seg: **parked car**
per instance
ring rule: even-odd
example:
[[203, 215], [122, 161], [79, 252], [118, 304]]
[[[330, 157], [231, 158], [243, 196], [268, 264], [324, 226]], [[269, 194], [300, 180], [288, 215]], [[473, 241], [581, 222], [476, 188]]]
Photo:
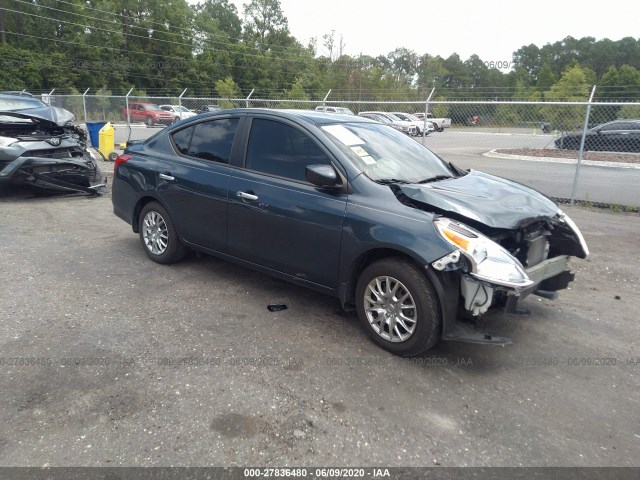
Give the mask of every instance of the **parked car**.
[[4, 184], [26, 184], [52, 190], [71, 192], [81, 192], [93, 195], [98, 194], [105, 185], [95, 158], [87, 148], [87, 132], [73, 124], [75, 118], [72, 113], [62, 108], [51, 107], [33, 96], [20, 94], [0, 94], [0, 187]]
[[587, 258], [589, 251], [577, 226], [550, 199], [528, 187], [480, 171], [462, 171], [398, 131], [364, 118], [300, 110], [233, 109], [190, 119], [165, 129], [143, 142], [131, 144], [115, 162], [112, 195], [114, 213], [133, 227], [149, 259], [165, 265], [180, 260], [189, 249], [218, 256], [233, 262], [338, 297], [345, 309], [356, 309], [362, 327], [378, 345], [398, 355], [417, 355], [442, 339], [503, 344], [509, 340], [475, 329], [460, 320], [459, 311], [476, 320], [493, 305], [515, 310], [517, 302], [532, 292], [550, 299], [573, 280], [568, 257]]
[[371, 112], [362, 112], [357, 115], [360, 117], [369, 119], [385, 125], [403, 133], [409, 134], [408, 128], [404, 128], [404, 129], [400, 126], [393, 123], [388, 117]]
[[[435, 117], [430, 111], [427, 115], [427, 120], [433, 122], [435, 126], [436, 131], [443, 132], [445, 128], [451, 127], [451, 119], [443, 117]], [[425, 118], [424, 112], [418, 112], [413, 114], [421, 120]]]
[[350, 115], [354, 115], [354, 112], [349, 109], [345, 107], [327, 106], [316, 106], [314, 110], [319, 111], [330, 113], [345, 114]]
[[197, 113], [192, 112], [185, 107], [181, 105], [160, 105], [160, 109], [170, 112], [174, 117], [174, 122], [193, 117]]
[[221, 107], [218, 105], [203, 105], [197, 110], [197, 114], [212, 112], [215, 112], [221, 110]]
[[365, 112], [360, 112], [358, 115], [362, 117], [372, 119], [376, 121], [390, 125], [399, 130], [400, 130], [408, 135], [415, 136], [417, 135], [417, 127], [411, 122], [403, 121], [391, 113], [378, 111], [367, 111]]
[[411, 114], [402, 112], [392, 112], [395, 116], [404, 121], [409, 122], [416, 126], [417, 131], [416, 133], [421, 136], [426, 125], [425, 135], [427, 135], [435, 130], [435, 124], [429, 121], [425, 122], [417, 117]]
[[[587, 130], [585, 138], [584, 149], [586, 150], [624, 152], [640, 152], [640, 120], [615, 120], [595, 127]], [[554, 141], [557, 148], [575, 150], [579, 149], [582, 136], [582, 132], [576, 132], [563, 134]]]
[[143, 122], [150, 127], [159, 124], [168, 125], [174, 123], [174, 115], [164, 110], [158, 105], [150, 103], [138, 102], [131, 102], [129, 105], [129, 109], [126, 108], [122, 109], [122, 116], [124, 121], [130, 120], [132, 122]]

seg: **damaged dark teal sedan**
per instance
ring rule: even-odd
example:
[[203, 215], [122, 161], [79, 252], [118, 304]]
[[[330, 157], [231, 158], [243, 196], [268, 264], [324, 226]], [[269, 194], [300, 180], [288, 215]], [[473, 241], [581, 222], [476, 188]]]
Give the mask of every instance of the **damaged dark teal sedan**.
[[138, 233], [146, 254], [155, 262], [167, 264], [180, 260], [189, 249], [208, 253], [337, 297], [345, 309], [356, 309], [364, 329], [379, 346], [406, 357], [424, 352], [441, 339], [503, 344], [509, 340], [477, 330], [473, 324], [493, 306], [518, 311], [518, 301], [530, 294], [553, 297], [574, 279], [569, 267], [569, 257], [586, 258], [590, 252], [577, 226], [547, 197], [523, 185], [476, 171], [463, 171], [445, 161], [414, 140], [393, 129], [363, 118], [309, 111], [238, 109], [203, 115], [176, 124], [139, 143], [131, 144], [115, 163], [112, 200], [115, 213]]

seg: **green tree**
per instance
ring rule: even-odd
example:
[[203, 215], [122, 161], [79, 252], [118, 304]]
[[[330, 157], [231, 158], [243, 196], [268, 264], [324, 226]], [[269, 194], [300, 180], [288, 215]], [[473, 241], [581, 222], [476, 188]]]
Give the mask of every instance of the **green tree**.
[[281, 44], [282, 37], [289, 37], [289, 32], [288, 21], [283, 12], [279, 0], [252, 0], [244, 6], [245, 24], [245, 35], [246, 39], [254, 44], [260, 51], [266, 51], [274, 45]]
[[231, 99], [237, 99], [240, 95], [240, 90], [238, 86], [231, 76], [223, 80], [218, 80], [215, 85], [215, 89], [219, 97], [223, 98], [224, 100], [220, 102], [221, 108], [232, 108], [235, 106]]
[[[574, 65], [567, 68], [560, 78], [544, 95], [545, 101], [561, 101], [565, 102], [576, 101], [588, 101], [590, 82], [595, 75], [591, 70]], [[570, 106], [544, 105], [541, 110], [546, 121], [551, 122], [552, 128], [562, 130], [579, 128], [584, 118], [585, 112], [585, 107], [579, 106]]]
[[620, 110], [618, 114], [618, 118], [623, 119], [640, 119], [640, 105], [630, 105], [626, 106], [623, 106]]

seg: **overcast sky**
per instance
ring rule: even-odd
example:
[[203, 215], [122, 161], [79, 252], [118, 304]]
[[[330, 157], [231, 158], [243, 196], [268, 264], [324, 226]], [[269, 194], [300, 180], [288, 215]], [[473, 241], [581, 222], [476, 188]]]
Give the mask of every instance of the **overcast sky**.
[[[421, 55], [425, 53], [446, 57], [455, 52], [464, 60], [475, 53], [484, 61], [510, 61], [513, 52], [522, 46], [532, 43], [541, 46], [571, 36], [578, 38], [589, 36], [614, 40], [629, 36], [636, 38], [640, 35], [640, 0], [621, 0], [616, 2], [577, 0], [510, 0], [438, 0], [387, 1], [377, 0], [280, 0], [283, 11], [288, 20], [291, 33], [305, 45], [311, 37], [318, 37], [319, 54], [327, 54], [322, 47], [322, 35], [335, 30], [337, 39], [342, 34], [346, 48], [345, 53], [355, 57], [361, 53], [376, 56], [380, 54], [386, 55], [397, 47], [406, 47]], [[243, 19], [243, 5], [248, 0], [230, 0], [237, 6], [239, 14]]]

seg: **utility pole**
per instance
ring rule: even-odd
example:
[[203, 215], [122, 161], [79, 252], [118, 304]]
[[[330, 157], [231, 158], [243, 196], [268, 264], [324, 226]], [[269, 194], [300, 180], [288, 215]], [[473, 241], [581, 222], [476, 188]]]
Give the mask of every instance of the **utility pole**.
[[129, 22], [129, 15], [128, 0], [123, 0], [123, 30], [125, 42], [125, 50], [128, 54], [129, 46], [129, 36], [130, 30], [128, 22]]

